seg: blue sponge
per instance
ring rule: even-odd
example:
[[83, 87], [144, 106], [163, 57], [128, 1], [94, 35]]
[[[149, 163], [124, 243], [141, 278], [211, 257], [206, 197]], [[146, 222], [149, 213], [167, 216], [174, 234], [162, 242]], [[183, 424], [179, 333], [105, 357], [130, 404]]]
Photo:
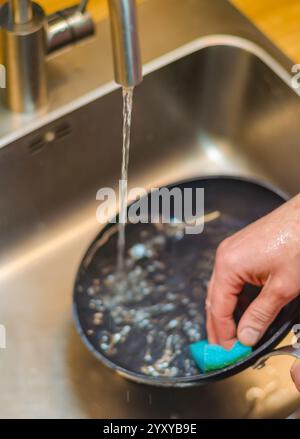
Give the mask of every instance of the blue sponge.
[[223, 368], [230, 365], [235, 363], [240, 360], [246, 357], [252, 352], [252, 348], [244, 345], [237, 341], [234, 344], [231, 349], [227, 350], [221, 346], [213, 344], [209, 344], [207, 340], [203, 340], [194, 343], [190, 345], [190, 351], [193, 358], [199, 368], [203, 373]]

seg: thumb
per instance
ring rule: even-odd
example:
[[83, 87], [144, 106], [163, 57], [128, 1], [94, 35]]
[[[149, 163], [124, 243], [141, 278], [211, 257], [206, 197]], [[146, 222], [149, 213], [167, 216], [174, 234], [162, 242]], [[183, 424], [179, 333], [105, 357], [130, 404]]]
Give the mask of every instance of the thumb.
[[292, 367], [291, 372], [291, 376], [293, 380], [298, 391], [300, 392], [300, 360], [296, 360], [296, 361]]
[[258, 342], [264, 334], [269, 326], [277, 316], [280, 311], [293, 297], [287, 294], [285, 290], [275, 280], [272, 282], [267, 282], [256, 299], [248, 307], [241, 319], [238, 325], [238, 330], [237, 332], [239, 341], [245, 345], [252, 346]]

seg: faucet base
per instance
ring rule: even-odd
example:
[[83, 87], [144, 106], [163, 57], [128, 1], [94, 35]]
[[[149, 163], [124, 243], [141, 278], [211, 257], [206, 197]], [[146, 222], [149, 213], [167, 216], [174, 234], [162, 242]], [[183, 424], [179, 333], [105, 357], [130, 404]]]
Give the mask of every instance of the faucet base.
[[0, 19], [1, 35], [3, 43], [3, 63], [6, 69], [6, 88], [4, 91], [4, 98], [6, 106], [11, 110], [17, 112], [32, 112], [41, 109], [47, 105], [47, 88], [45, 58], [45, 33], [44, 29], [45, 19], [45, 15], [43, 9], [36, 3], [32, 3], [32, 17], [31, 21], [19, 25], [13, 21], [8, 2], [0, 9]]

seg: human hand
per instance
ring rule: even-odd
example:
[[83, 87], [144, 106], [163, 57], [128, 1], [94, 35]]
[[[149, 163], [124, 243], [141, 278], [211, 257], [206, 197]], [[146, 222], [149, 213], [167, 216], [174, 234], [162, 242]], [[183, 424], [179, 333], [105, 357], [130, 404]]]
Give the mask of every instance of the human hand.
[[[210, 342], [222, 345], [226, 348], [230, 347], [236, 338], [245, 345], [253, 346], [258, 342], [283, 307], [300, 293], [300, 194], [277, 209], [223, 241], [217, 250], [215, 264], [208, 290], [207, 303], [207, 326], [208, 338]], [[239, 294], [246, 283], [262, 287], [261, 292], [244, 313], [237, 328], [233, 319], [233, 313], [236, 306]], [[300, 390], [300, 366], [292, 372], [296, 384]]]

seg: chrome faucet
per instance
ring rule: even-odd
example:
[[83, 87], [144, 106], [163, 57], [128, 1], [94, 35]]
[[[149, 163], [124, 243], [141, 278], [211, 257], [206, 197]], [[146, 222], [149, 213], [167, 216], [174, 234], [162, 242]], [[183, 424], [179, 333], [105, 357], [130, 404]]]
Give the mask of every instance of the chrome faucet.
[[136, 10], [136, 0], [108, 0], [109, 4], [110, 17], [112, 41], [114, 62], [115, 78], [117, 83], [125, 87], [132, 87], [138, 85], [142, 80], [142, 73], [140, 51], [137, 25]]
[[[47, 54], [94, 34], [94, 24], [91, 16], [87, 9], [88, 0], [83, 0], [77, 5], [55, 13], [47, 17], [41, 7], [36, 3], [29, 0], [8, 0], [0, 9], [0, 37], [2, 41], [2, 61], [6, 68], [6, 86], [4, 99], [6, 105], [11, 111], [20, 112], [33, 112], [46, 107], [48, 99], [47, 90], [46, 58]], [[108, 0], [110, 15], [115, 77], [116, 82], [125, 87], [136, 86], [142, 79], [141, 66], [136, 17], [136, 5], [135, 0]]]
[[11, 12], [13, 19], [14, 23], [19, 24], [23, 24], [27, 23], [31, 21], [33, 17], [32, 6], [31, 2], [28, 0], [12, 0], [10, 3]]

